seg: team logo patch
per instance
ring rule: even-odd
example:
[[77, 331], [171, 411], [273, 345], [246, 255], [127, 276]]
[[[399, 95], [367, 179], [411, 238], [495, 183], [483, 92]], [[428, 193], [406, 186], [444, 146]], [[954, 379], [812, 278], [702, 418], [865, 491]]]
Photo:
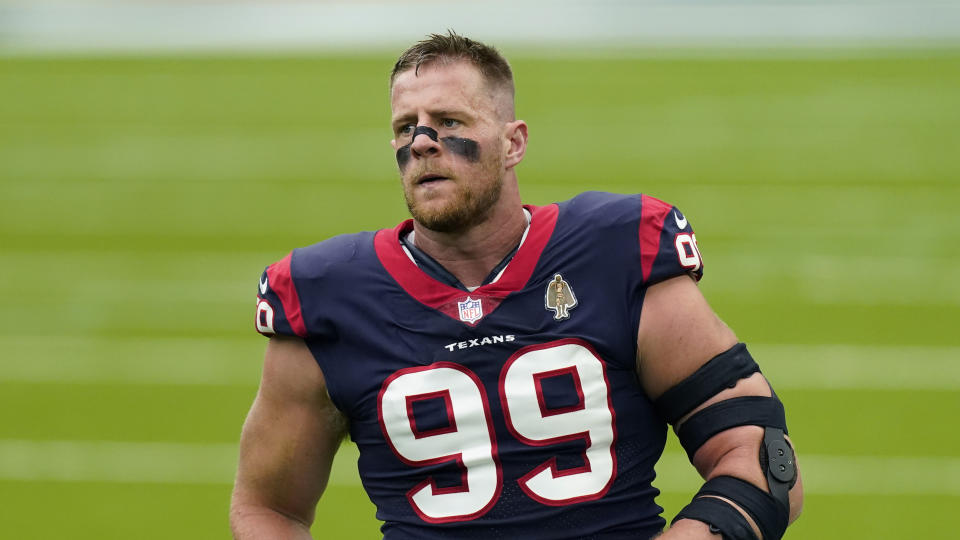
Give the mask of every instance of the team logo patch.
[[570, 317], [569, 310], [577, 306], [577, 300], [571, 287], [563, 278], [561, 274], [556, 274], [551, 282], [547, 286], [545, 297], [545, 305], [546, 309], [554, 311], [554, 319], [558, 321], [564, 320]]
[[473, 299], [469, 297], [465, 300], [458, 303], [458, 308], [460, 320], [469, 324], [472, 324], [479, 320], [483, 317], [483, 309], [481, 299]]
[[259, 283], [259, 288], [262, 296], [267, 294], [268, 286], [268, 278], [265, 272]]

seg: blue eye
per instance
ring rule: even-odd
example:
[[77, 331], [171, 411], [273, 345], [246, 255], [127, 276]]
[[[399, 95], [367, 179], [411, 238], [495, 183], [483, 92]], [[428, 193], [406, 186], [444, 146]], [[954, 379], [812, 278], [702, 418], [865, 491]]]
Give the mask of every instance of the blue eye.
[[408, 123], [401, 126], [398, 130], [398, 135], [408, 135], [412, 133], [415, 127], [413, 123]]
[[453, 128], [459, 125], [460, 123], [459, 121], [452, 119], [443, 119], [441, 122], [442, 127], [447, 128]]

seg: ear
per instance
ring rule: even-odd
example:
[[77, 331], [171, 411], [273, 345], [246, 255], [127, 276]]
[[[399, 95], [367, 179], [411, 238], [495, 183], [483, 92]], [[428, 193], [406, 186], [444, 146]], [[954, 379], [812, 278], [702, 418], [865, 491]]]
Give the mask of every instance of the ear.
[[391, 139], [390, 142], [391, 147], [396, 151], [398, 148], [397, 144], [395, 139]]
[[514, 120], [506, 124], [505, 135], [506, 157], [505, 155], [504, 165], [506, 169], [510, 169], [520, 163], [524, 157], [527, 145], [528, 135], [528, 131], [527, 124], [522, 120]]

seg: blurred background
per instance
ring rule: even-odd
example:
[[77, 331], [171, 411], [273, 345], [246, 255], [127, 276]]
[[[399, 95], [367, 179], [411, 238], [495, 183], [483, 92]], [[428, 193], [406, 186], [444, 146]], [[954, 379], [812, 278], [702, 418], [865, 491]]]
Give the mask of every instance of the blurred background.
[[[499, 46], [517, 73], [518, 114], [530, 124], [530, 150], [518, 173], [526, 202], [544, 205], [589, 189], [648, 193], [679, 205], [696, 228], [707, 271], [701, 287], [718, 313], [748, 344], [785, 403], [804, 474], [806, 509], [786, 538], [955, 538], [951, 515], [960, 502], [960, 437], [953, 426], [960, 411], [960, 216], [960, 5], [957, 1], [785, 0], [393, 2], [0, 1], [0, 327], [0, 538], [228, 538], [227, 512], [241, 424], [256, 391], [265, 340], [252, 329], [256, 283], [263, 268], [292, 249], [340, 233], [391, 227], [406, 216], [390, 146], [387, 76], [397, 53], [426, 34], [451, 29]], [[377, 538], [379, 525], [356, 477], [354, 446], [344, 444], [313, 530], [317, 538]], [[696, 491], [699, 481], [673, 438], [657, 471], [668, 520]]]

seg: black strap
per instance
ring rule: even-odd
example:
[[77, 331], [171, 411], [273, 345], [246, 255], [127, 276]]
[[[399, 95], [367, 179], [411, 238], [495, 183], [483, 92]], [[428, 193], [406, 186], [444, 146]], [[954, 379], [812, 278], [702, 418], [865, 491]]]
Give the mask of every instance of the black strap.
[[739, 380], [759, 371], [759, 367], [748, 352], [745, 344], [739, 343], [726, 351], [714, 357], [688, 377], [669, 389], [652, 403], [657, 413], [668, 422], [673, 424], [698, 406], [724, 389], [734, 387]]
[[784, 408], [781, 402], [776, 397], [747, 396], [721, 401], [697, 412], [682, 423], [677, 431], [677, 435], [691, 462], [696, 451], [711, 437], [724, 430], [744, 425], [754, 425], [778, 428], [787, 433]]
[[759, 540], [744, 516], [726, 501], [712, 497], [701, 497], [697, 495], [692, 501], [680, 511], [670, 525], [681, 519], [691, 519], [703, 522], [709, 525], [711, 532], [720, 533], [724, 540]]
[[731, 476], [718, 476], [706, 482], [696, 496], [709, 495], [720, 496], [731, 500], [750, 515], [760, 530], [764, 540], [778, 540], [782, 537], [788, 525], [789, 517], [789, 511], [781, 506], [770, 494], [748, 482]]

